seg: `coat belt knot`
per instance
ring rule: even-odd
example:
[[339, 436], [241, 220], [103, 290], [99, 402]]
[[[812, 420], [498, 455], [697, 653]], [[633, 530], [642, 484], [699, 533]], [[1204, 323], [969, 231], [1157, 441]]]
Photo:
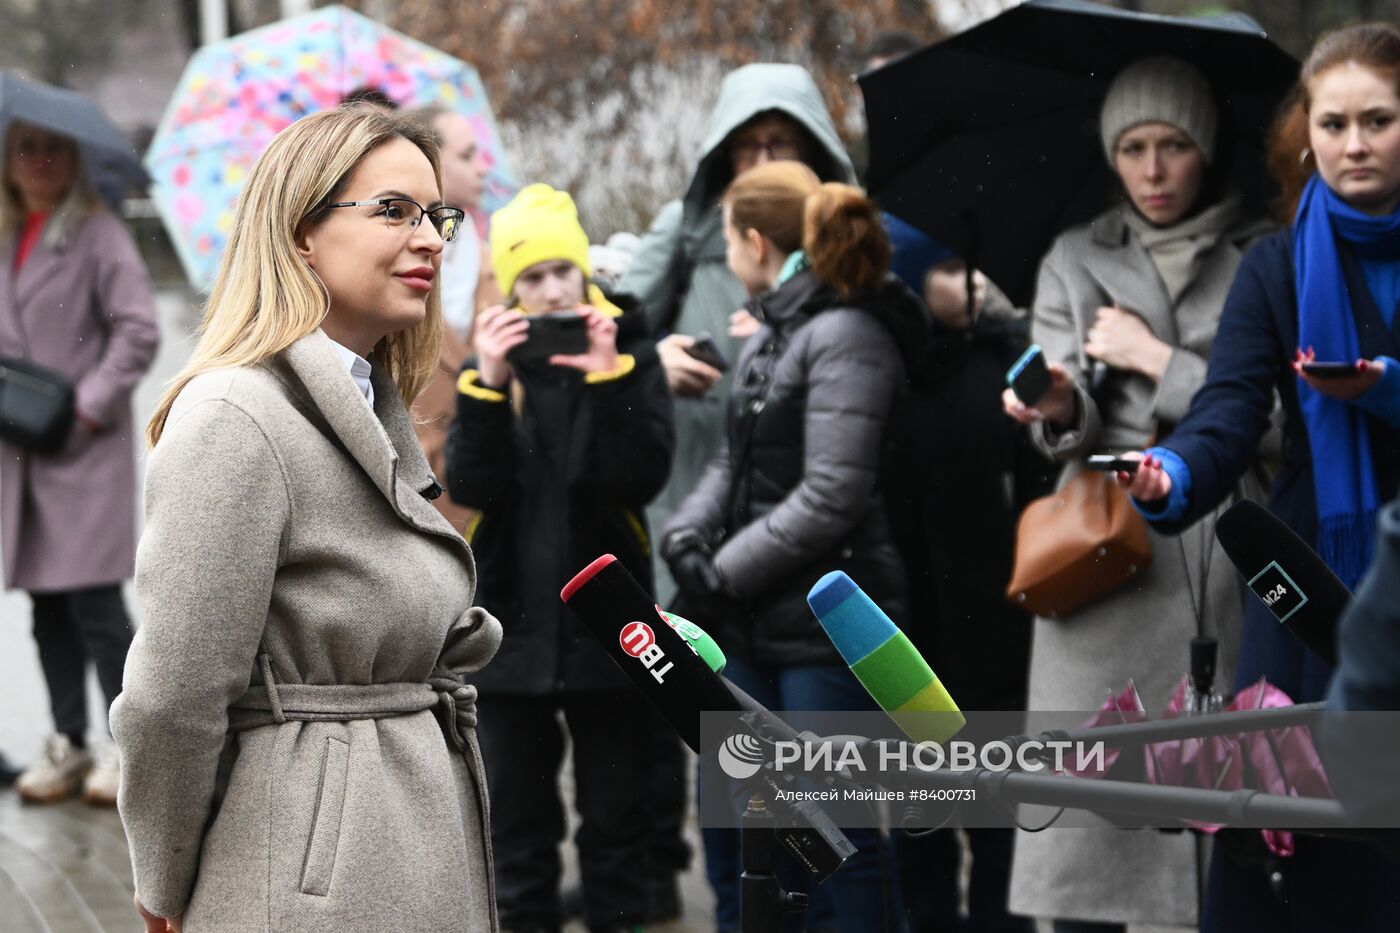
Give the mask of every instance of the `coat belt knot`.
[[477, 724], [476, 703], [478, 692], [475, 686], [462, 684], [456, 678], [448, 676], [435, 676], [430, 679], [430, 685], [437, 693], [437, 713], [445, 733], [460, 752], [467, 752], [470, 746], [468, 732], [475, 729]]

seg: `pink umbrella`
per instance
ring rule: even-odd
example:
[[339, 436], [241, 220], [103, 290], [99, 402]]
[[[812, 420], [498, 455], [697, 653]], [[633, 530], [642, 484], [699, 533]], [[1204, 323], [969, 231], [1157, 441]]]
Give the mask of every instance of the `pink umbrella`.
[[[1160, 785], [1225, 790], [1252, 789], [1271, 794], [1328, 799], [1334, 796], [1307, 725], [1229, 735], [1158, 742], [1142, 746], [1147, 782]], [[1122, 692], [1109, 698], [1096, 715], [1083, 725], [1087, 728], [1143, 721], [1148, 717], [1134, 684], [1130, 681]], [[1225, 711], [1255, 710], [1293, 706], [1293, 701], [1282, 690], [1262, 679], [1237, 693]], [[1294, 850], [1292, 834], [1286, 831], [1262, 830], [1267, 847], [1278, 856], [1291, 856]], [[1075, 777], [1102, 778], [1121, 759], [1120, 749], [1106, 752], [1103, 769], [1070, 770]], [[1165, 712], [1165, 719], [1181, 716], [1190, 685], [1184, 677]], [[1193, 827], [1212, 834], [1220, 829], [1220, 825], [1191, 822]]]

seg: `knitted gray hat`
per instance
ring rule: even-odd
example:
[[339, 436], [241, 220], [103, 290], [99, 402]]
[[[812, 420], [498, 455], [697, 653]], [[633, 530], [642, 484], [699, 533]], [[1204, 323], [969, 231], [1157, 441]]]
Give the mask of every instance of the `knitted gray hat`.
[[1153, 57], [1140, 60], [1128, 66], [1115, 77], [1106, 95], [1101, 116], [1101, 135], [1106, 158], [1113, 165], [1115, 147], [1121, 134], [1134, 126], [1148, 122], [1163, 122], [1179, 128], [1194, 141], [1208, 162], [1213, 161], [1217, 122], [1217, 112], [1211, 88], [1203, 74], [1191, 64], [1175, 57]]

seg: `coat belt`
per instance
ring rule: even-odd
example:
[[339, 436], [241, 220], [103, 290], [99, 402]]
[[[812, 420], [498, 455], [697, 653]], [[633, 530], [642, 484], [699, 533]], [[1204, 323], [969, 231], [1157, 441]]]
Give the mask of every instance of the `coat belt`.
[[460, 752], [467, 752], [471, 745], [468, 733], [477, 725], [476, 708], [477, 689], [448, 675], [434, 675], [425, 683], [404, 682], [362, 685], [341, 685], [279, 684], [273, 675], [269, 657], [265, 653], [258, 658], [265, 684], [251, 687], [230, 709], [230, 728], [240, 731], [293, 721], [347, 721], [396, 717], [434, 708], [448, 738]]

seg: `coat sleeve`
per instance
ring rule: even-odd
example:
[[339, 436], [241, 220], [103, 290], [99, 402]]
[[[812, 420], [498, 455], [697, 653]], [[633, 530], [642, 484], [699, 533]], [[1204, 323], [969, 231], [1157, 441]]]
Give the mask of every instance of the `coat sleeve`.
[[498, 510], [509, 503], [518, 479], [514, 435], [514, 416], [507, 392], [499, 391], [481, 385], [476, 371], [470, 361], [457, 378], [456, 415], [448, 429], [446, 483], [449, 496], [460, 505], [481, 510]]
[[805, 351], [808, 387], [803, 429], [803, 478], [770, 513], [733, 534], [715, 556], [715, 567], [736, 595], [747, 599], [760, 593], [768, 583], [796, 570], [830, 550], [860, 523], [869, 506], [877, 479], [883, 433], [903, 370], [899, 350], [884, 326], [863, 311], [827, 311], [811, 324], [811, 339]]
[[592, 400], [592, 433], [589, 439], [589, 462], [582, 479], [607, 502], [630, 508], [643, 508], [662, 490], [669, 474], [675, 447], [675, 434], [672, 403], [658, 358], [648, 344], [642, 353], [622, 357], [631, 360], [630, 369], [612, 378], [590, 378], [584, 388]]
[[619, 291], [635, 296], [645, 313], [650, 331], [654, 336], [671, 329], [678, 313], [678, 305], [684, 296], [678, 293], [684, 264], [682, 240], [683, 203], [678, 200], [667, 203], [661, 208], [643, 239], [619, 287]]
[[152, 292], [147, 274], [134, 242], [124, 226], [114, 218], [100, 215], [104, 233], [95, 246], [93, 258], [97, 265], [93, 299], [106, 331], [106, 344], [97, 366], [81, 378], [76, 387], [76, 406], [83, 415], [105, 426], [112, 424], [129, 401], [130, 394], [153, 360], [159, 344], [159, 331]]
[[1281, 362], [1286, 354], [1282, 348], [1268, 287], [1270, 275], [1266, 241], [1251, 248], [1242, 261], [1225, 302], [1204, 386], [1197, 392], [1184, 419], [1160, 445], [1177, 453], [1189, 468], [1192, 482], [1189, 504], [1184, 516], [1177, 521], [1152, 523], [1168, 534], [1186, 528], [1218, 505], [1234, 489], [1238, 481], [1253, 462], [1275, 406], [1275, 386], [1279, 384]]
[[1065, 430], [1057, 431], [1044, 421], [1028, 428], [1033, 443], [1047, 456], [1060, 461], [1077, 460], [1096, 449], [1102, 426], [1100, 412], [1086, 388], [1088, 376], [1083, 367], [1082, 338], [1080, 323], [1070, 302], [1070, 298], [1061, 269], [1065, 264], [1075, 261], [1063, 237], [1055, 245], [1042, 263], [1038, 279], [1032, 322], [1032, 337], [1043, 350], [1047, 362], [1059, 363], [1067, 368], [1074, 378], [1075, 408], [1072, 424]]
[[1154, 414], [1160, 422], [1179, 423], [1188, 410], [1193, 396], [1205, 380], [1208, 365], [1205, 358], [1185, 348], [1173, 347], [1154, 399]]
[[[135, 583], [142, 621], [127, 657], [122, 691], [110, 710], [110, 727], [121, 754], [120, 811], [129, 842], [137, 893], [146, 907], [162, 917], [183, 913], [194, 884], [204, 831], [211, 812], [219, 761], [228, 738], [228, 708], [247, 691], [266, 624], [274, 578], [284, 555], [292, 508], [281, 464], [269, 440], [248, 413], [224, 400], [203, 400], [170, 424], [149, 459], [145, 492], [145, 527], [138, 550]], [[218, 482], [206, 482], [212, 464], [217, 464]]]
[[733, 464], [727, 437], [722, 439], [716, 452], [706, 466], [696, 487], [688, 494], [679, 507], [665, 523], [660, 535], [662, 556], [669, 559], [672, 555], [666, 544], [676, 532], [691, 530], [698, 532], [705, 541], [713, 541], [716, 534], [726, 523], [727, 517], [725, 513], [733, 482]]

